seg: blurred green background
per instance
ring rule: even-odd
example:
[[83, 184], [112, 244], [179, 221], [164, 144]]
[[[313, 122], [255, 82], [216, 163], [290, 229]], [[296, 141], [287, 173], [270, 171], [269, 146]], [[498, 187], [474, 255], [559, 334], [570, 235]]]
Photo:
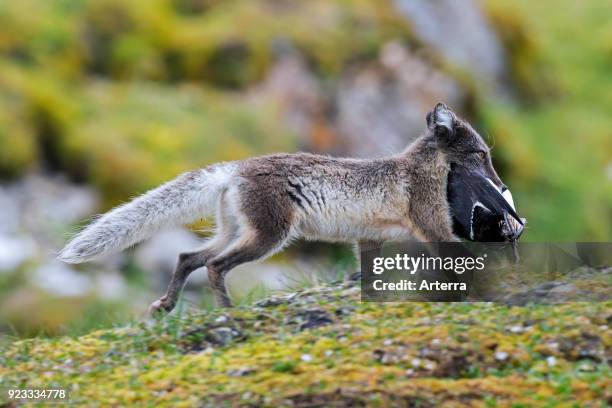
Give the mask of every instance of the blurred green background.
[[[525, 241], [610, 241], [612, 234], [612, 3], [607, 0], [573, 1], [490, 0], [431, 6], [422, 1], [324, 0], [132, 0], [59, 0], [47, 2], [23, 0], [0, 2], [0, 181], [4, 199], [0, 198], [1, 221], [13, 227], [0, 228], [0, 245], [9, 258], [14, 248], [30, 248], [20, 262], [8, 262], [0, 275], [0, 330], [17, 334], [64, 333], [71, 327], [83, 330], [130, 316], [147, 302], [127, 305], [125, 298], [147, 287], [146, 301], [153, 301], [163, 283], [148, 283], [147, 267], [130, 258], [58, 273], [69, 286], [71, 277], [115, 270], [126, 288], [122, 296], [103, 301], [91, 290], [65, 296], [34, 287], [44, 265], [52, 264], [53, 253], [65, 242], [67, 234], [93, 213], [104, 211], [185, 171], [218, 161], [237, 159], [268, 152], [308, 150], [324, 153], [366, 156], [392, 152], [418, 135], [424, 126], [424, 115], [437, 100], [446, 101], [472, 121], [493, 148], [494, 163], [503, 180], [511, 187], [519, 213], [530, 221]], [[20, 202], [45, 204], [44, 197], [25, 193], [17, 202], [11, 196], [35, 187], [49, 179], [61, 203], [62, 188], [85, 189], [95, 200], [89, 207], [57, 222], [52, 216], [32, 219]], [[311, 253], [323, 259], [323, 269], [349, 264], [350, 251], [343, 249], [322, 250], [304, 245], [275, 261], [286, 264]]]

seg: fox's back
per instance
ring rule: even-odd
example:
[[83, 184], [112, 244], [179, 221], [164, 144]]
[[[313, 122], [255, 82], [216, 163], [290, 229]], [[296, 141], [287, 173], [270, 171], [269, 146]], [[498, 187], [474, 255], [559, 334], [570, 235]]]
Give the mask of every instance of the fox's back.
[[397, 159], [392, 158], [378, 159], [348, 159], [301, 153], [295, 154], [278, 154], [253, 158], [242, 163], [237, 174], [242, 181], [240, 191], [246, 191], [250, 197], [258, 196], [268, 201], [268, 206], [277, 200], [280, 207], [289, 204], [295, 221], [296, 232], [311, 238], [331, 240], [346, 240], [347, 236], [359, 237], [372, 235], [372, 231], [387, 230], [397, 223], [405, 212], [405, 205], [398, 205], [398, 202], [405, 203], [401, 198], [403, 185]]

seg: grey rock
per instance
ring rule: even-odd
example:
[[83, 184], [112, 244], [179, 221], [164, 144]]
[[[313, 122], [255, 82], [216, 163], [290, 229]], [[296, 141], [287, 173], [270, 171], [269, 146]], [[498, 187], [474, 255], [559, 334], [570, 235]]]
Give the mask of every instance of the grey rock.
[[206, 340], [213, 344], [217, 346], [225, 346], [229, 344], [241, 336], [241, 333], [235, 329], [227, 327], [219, 327], [211, 330], [206, 337]]
[[33, 239], [28, 237], [20, 236], [13, 237], [0, 234], [0, 272], [9, 272], [14, 270], [36, 254], [37, 247]]
[[251, 99], [260, 103], [264, 101], [278, 106], [282, 119], [298, 137], [303, 148], [315, 152], [364, 157], [374, 157], [400, 151], [423, 130], [425, 115], [437, 101], [444, 101], [458, 108], [463, 105], [464, 93], [460, 85], [451, 78], [433, 67], [432, 63], [416, 55], [397, 42], [392, 41], [383, 46], [378, 60], [355, 68], [342, 74], [339, 79], [324, 83], [316, 78], [296, 51], [282, 53], [262, 84], [249, 92]]
[[282, 116], [285, 123], [300, 139], [302, 145], [307, 146], [311, 144], [310, 137], [316, 125], [317, 119], [323, 114], [324, 106], [324, 96], [322, 86], [316, 78], [309, 70], [303, 58], [294, 50], [290, 48], [280, 54], [276, 63], [270, 70], [264, 81], [251, 92], [251, 98], [255, 101], [259, 101], [263, 98], [274, 102], [282, 108]]
[[97, 273], [95, 276], [95, 288], [98, 295], [101, 299], [116, 300], [122, 300], [127, 291], [127, 284], [124, 277], [115, 271], [102, 271], [102, 273]]
[[65, 264], [58, 261], [53, 260], [34, 269], [30, 277], [32, 284], [57, 296], [66, 297], [76, 297], [85, 295], [94, 290], [94, 285], [91, 277], [87, 275], [77, 272]]
[[464, 94], [461, 88], [454, 80], [433, 67], [430, 63], [417, 56], [397, 42], [388, 42], [381, 50], [379, 63], [370, 65], [345, 76], [338, 85], [335, 103], [337, 114], [336, 124], [344, 149], [343, 153], [359, 157], [372, 157], [388, 155], [401, 151], [423, 131], [426, 115], [437, 102], [442, 101], [457, 107], [462, 106]]
[[[179, 253], [197, 249], [202, 245], [203, 240], [199, 238], [196, 234], [185, 229], [176, 228], [158, 232], [155, 236], [141, 244], [134, 252], [134, 259], [140, 268], [149, 273], [157, 277], [158, 285], [160, 288], [167, 285], [168, 280], [175, 267]], [[199, 284], [207, 281], [207, 275], [203, 267], [191, 274], [189, 282]]]
[[14, 193], [7, 187], [0, 186], [0, 233], [11, 234], [17, 233], [19, 231], [20, 227], [21, 214], [19, 201]]
[[395, 0], [396, 7], [409, 21], [415, 34], [436, 50], [449, 62], [472, 73], [473, 77], [481, 84], [492, 86], [497, 91], [505, 92], [504, 84], [508, 75], [506, 71], [507, 64], [505, 52], [499, 39], [476, 2], [472, 0]]

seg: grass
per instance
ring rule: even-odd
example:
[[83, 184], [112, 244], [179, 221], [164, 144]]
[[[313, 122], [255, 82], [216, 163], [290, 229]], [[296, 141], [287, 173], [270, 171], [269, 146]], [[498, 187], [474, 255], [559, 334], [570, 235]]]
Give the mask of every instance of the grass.
[[212, 310], [205, 313], [187, 313], [154, 321], [136, 322], [122, 328], [96, 331], [82, 337], [21, 340], [5, 345], [0, 362], [0, 377], [3, 386], [67, 388], [75, 405], [231, 406], [257, 404], [280, 406], [321, 403], [348, 406], [353, 404], [384, 405], [418, 403], [428, 406], [450, 405], [513, 406], [568, 406], [574, 404], [596, 406], [610, 397], [611, 373], [606, 360], [612, 341], [608, 328], [610, 303], [575, 303], [518, 307], [489, 304], [398, 303], [394, 304], [360, 303], [358, 287], [342, 284], [307, 290], [230, 310]]

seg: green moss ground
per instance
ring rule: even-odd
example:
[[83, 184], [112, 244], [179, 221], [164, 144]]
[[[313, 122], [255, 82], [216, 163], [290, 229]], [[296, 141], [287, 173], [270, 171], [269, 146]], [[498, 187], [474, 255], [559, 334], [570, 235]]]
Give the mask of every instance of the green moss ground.
[[0, 379], [5, 387], [61, 387], [69, 390], [72, 402], [78, 405], [123, 406], [134, 404], [142, 406], [348, 406], [361, 405], [384, 406], [390, 404], [405, 406], [591, 406], [602, 407], [611, 402], [612, 379], [609, 365], [612, 336], [608, 327], [612, 318], [609, 303], [575, 303], [513, 307], [491, 304], [454, 304], [426, 303], [381, 304], [359, 302], [359, 288], [345, 283], [270, 299], [232, 310], [218, 310], [134, 324], [124, 328], [96, 331], [82, 337], [22, 340], [7, 345], [0, 359]]

